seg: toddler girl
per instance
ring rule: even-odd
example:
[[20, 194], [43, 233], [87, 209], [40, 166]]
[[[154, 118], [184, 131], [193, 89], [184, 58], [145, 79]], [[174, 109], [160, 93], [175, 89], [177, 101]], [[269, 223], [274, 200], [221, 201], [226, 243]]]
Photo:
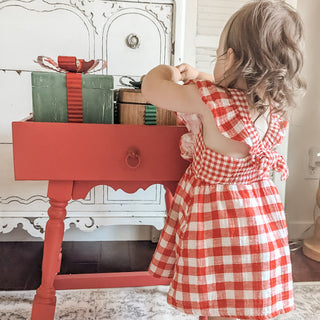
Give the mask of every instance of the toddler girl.
[[[221, 34], [213, 76], [200, 72], [186, 64], [175, 67], [161, 65], [150, 71], [143, 80], [142, 92], [149, 102], [159, 107], [189, 114], [196, 114], [201, 123], [195, 142], [192, 161], [178, 185], [175, 196], [149, 270], [155, 277], [172, 277], [167, 300], [174, 307], [188, 314], [198, 315], [202, 319], [269, 319], [294, 309], [290, 254], [288, 246], [287, 229], [284, 211], [277, 189], [268, 176], [271, 168], [281, 173], [281, 179], [287, 179], [288, 171], [285, 161], [274, 149], [283, 139], [287, 122], [288, 113], [294, 105], [294, 96], [305, 87], [300, 75], [302, 64], [302, 23], [296, 12], [283, 1], [252, 1], [236, 12], [227, 23]], [[178, 81], [186, 82], [183, 86]]]

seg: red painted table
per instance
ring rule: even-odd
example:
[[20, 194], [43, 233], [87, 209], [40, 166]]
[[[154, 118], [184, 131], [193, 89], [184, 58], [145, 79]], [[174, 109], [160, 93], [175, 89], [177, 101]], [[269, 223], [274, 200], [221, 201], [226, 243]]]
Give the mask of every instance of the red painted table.
[[49, 218], [46, 226], [42, 267], [42, 280], [34, 299], [31, 320], [47, 320], [54, 319], [56, 301], [55, 290], [57, 289], [101, 288], [156, 285], [168, 285], [169, 281], [156, 279], [143, 272], [75, 275], [58, 275], [61, 263], [61, 247], [64, 231], [64, 219], [67, 213], [66, 209], [69, 199], [84, 199], [92, 187], [103, 184], [131, 193], [141, 188], [145, 189], [153, 184], [163, 184], [166, 190], [166, 206], [170, 206], [175, 189], [179, 180], [189, 163], [180, 157], [179, 142], [180, 136], [187, 131], [184, 127], [172, 126], [145, 126], [68, 123], [45, 123], [29, 121], [13, 122], [12, 127], [13, 133], [14, 170], [16, 180], [48, 180], [48, 194], [50, 205], [48, 212]]

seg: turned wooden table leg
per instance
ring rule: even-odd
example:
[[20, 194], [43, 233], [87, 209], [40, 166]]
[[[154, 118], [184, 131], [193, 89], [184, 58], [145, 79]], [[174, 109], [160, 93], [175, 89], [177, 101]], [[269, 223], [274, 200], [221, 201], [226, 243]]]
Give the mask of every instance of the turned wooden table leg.
[[173, 201], [173, 196], [171, 190], [167, 187], [165, 185], [165, 191], [166, 191], [165, 195], [166, 209], [168, 213], [170, 209]]
[[63, 239], [64, 229], [64, 219], [66, 215], [66, 207], [71, 197], [72, 187], [72, 182], [61, 182], [49, 181], [48, 195], [50, 199], [50, 207], [48, 210], [49, 219], [46, 225], [42, 266], [42, 279], [40, 287], [37, 289], [33, 304], [31, 319], [34, 320], [53, 320], [55, 311], [56, 300], [54, 284], [54, 280], [57, 273], [59, 272], [61, 263], [61, 244]]

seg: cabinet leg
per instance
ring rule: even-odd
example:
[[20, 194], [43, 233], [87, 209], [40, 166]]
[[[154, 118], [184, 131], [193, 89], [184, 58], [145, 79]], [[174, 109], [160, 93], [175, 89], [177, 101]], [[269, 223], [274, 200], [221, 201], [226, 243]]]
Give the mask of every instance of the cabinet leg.
[[53, 320], [55, 311], [56, 300], [54, 284], [55, 275], [60, 271], [61, 257], [61, 247], [64, 231], [64, 219], [66, 215], [66, 207], [69, 200], [57, 200], [50, 198], [50, 207], [48, 211], [49, 219], [46, 225], [43, 256], [42, 267], [42, 279], [40, 287], [37, 289], [33, 304], [31, 319], [34, 320]]
[[165, 195], [166, 209], [168, 213], [170, 209], [173, 201], [173, 197], [172, 193], [169, 188], [165, 187], [166, 192]]

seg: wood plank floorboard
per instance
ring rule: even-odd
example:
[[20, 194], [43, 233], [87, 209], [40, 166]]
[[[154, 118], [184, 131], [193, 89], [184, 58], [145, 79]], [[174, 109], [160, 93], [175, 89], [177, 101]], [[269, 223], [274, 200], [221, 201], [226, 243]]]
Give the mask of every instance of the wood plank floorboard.
[[[147, 241], [121, 241], [115, 242], [110, 241], [106, 242], [63, 242], [62, 249], [62, 257], [61, 274], [86, 273], [100, 273], [138, 271], [146, 271], [150, 262], [157, 244]], [[41, 267], [43, 244], [42, 242], [0, 242], [0, 290], [34, 290], [40, 285], [41, 273]], [[312, 260], [304, 256], [301, 249], [291, 252], [293, 271], [293, 278], [295, 282], [314, 281], [320, 281], [320, 263]]]

